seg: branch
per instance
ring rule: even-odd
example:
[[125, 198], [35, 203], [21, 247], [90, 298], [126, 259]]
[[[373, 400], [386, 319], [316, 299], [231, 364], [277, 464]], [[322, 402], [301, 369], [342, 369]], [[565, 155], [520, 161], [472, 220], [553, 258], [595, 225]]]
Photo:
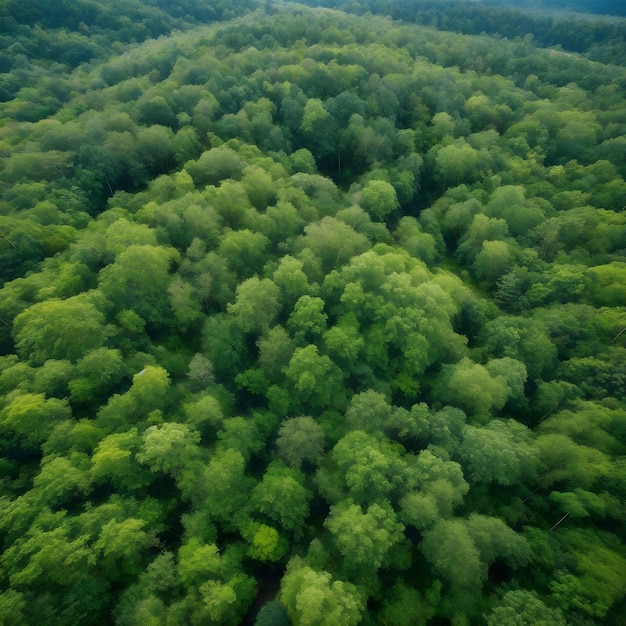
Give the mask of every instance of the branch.
[[17, 246], [7, 237], [5, 235], [1, 235], [0, 233], [0, 237], [5, 240], [16, 250], [18, 250]]
[[625, 332], [626, 332], [626, 328], [625, 328], [615, 335], [616, 336], [612, 339], [611, 343], [614, 343], [617, 338], [622, 334]]
[[566, 513], [559, 521], [550, 528], [550, 531], [554, 530], [554, 529], [562, 523], [569, 515], [569, 513]]

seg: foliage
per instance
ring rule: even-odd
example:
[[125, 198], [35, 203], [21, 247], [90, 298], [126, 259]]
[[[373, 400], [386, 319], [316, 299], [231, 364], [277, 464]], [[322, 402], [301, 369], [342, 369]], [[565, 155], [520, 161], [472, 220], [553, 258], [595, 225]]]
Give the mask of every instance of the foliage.
[[0, 428], [0, 624], [236, 624], [255, 623], [333, 624], [619, 624], [625, 612], [626, 372], [626, 196], [623, 20], [528, 12], [499, 3], [369, 0], [292, 3], [115, 0], [0, 2]]

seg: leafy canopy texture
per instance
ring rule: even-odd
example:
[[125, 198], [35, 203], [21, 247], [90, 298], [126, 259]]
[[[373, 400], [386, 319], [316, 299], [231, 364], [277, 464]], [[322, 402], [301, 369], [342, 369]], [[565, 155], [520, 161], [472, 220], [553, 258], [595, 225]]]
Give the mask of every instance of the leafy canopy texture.
[[[626, 611], [626, 379], [626, 138], [626, 52], [624, 19], [561, 13], [557, 0], [543, 0], [545, 14], [499, 3], [305, 0], [299, 4], [253, 0], [76, 0], [61, 2], [4, 0], [0, 5], [0, 620], [0, 624], [54, 626], [234, 626], [253, 623], [322, 626], [622, 625]], [[570, 0], [569, 9], [615, 10], [617, 3]]]

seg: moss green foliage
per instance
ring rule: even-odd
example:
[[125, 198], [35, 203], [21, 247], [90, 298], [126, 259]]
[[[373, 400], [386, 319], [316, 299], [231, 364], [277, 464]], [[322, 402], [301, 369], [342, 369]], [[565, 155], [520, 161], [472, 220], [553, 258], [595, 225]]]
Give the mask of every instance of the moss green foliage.
[[472, 624], [621, 624], [626, 613], [626, 168], [626, 72], [623, 66], [623, 20], [559, 19], [473, 3], [338, 1], [330, 8], [289, 3], [124, 1], [26, 2], [0, 1], [0, 362], [0, 624], [160, 626], [219, 624], [383, 625]]

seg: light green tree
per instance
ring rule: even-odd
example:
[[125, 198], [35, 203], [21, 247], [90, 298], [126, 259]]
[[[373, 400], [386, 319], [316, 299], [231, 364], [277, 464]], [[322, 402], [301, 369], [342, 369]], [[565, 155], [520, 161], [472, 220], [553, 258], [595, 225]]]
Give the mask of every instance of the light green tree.
[[395, 189], [390, 183], [382, 180], [370, 180], [361, 192], [361, 203], [363, 207], [372, 218], [379, 220], [383, 220], [392, 212], [399, 207], [399, 203]]
[[270, 325], [277, 315], [280, 309], [280, 288], [271, 280], [266, 278], [260, 279], [255, 276], [244, 281], [237, 286], [235, 303], [228, 305], [228, 313], [234, 316], [236, 323], [244, 332], [253, 333], [260, 333]]
[[339, 624], [347, 626], [356, 626], [359, 622], [363, 611], [365, 607], [363, 598], [354, 585], [340, 580], [333, 580], [331, 574], [325, 571], [317, 571], [309, 566], [300, 557], [294, 557], [289, 563], [281, 584], [280, 600], [286, 605], [289, 616], [292, 622], [306, 626], [335, 626]]
[[358, 571], [363, 568], [377, 570], [384, 562], [387, 554], [392, 547], [402, 540], [404, 527], [397, 519], [395, 513], [387, 502], [373, 503], [364, 510], [359, 505], [352, 503], [349, 499], [331, 507], [330, 513], [324, 524], [331, 534], [335, 544], [344, 558], [346, 566], [350, 571]]
[[99, 348], [105, 343], [106, 337], [103, 314], [91, 303], [79, 297], [63, 300], [50, 300], [32, 305], [14, 319], [13, 332], [18, 352], [22, 357], [39, 366], [49, 359], [64, 359], [75, 361], [94, 349]]

